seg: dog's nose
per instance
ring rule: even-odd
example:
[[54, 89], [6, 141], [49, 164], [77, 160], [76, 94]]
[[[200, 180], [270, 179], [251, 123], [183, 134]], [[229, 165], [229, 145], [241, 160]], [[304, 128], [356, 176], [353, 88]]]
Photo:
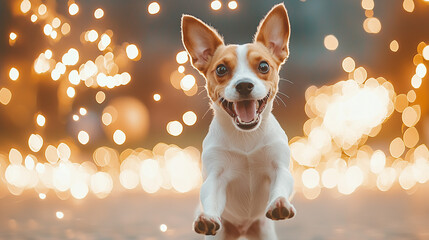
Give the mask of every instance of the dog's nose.
[[249, 95], [251, 91], [252, 91], [254, 87], [253, 83], [249, 82], [242, 82], [236, 85], [236, 91], [241, 95]]

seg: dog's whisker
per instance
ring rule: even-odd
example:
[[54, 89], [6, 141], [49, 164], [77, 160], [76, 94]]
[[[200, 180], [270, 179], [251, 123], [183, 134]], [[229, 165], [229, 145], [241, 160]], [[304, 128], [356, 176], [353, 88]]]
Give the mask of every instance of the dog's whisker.
[[280, 91], [278, 91], [278, 93], [283, 95], [284, 96], [288, 98], [291, 98], [289, 96]]
[[202, 118], [203, 120], [207, 114], [211, 109], [210, 106], [208, 109], [204, 114]]
[[287, 83], [295, 84], [293, 82], [287, 79], [283, 78], [279, 78], [280, 81], [289, 82]]
[[197, 95], [199, 95], [204, 92], [205, 92], [205, 89], [201, 90]]
[[278, 98], [283, 104], [286, 108], [287, 107], [286, 103], [283, 101], [284, 100], [280, 98], [280, 97], [276, 95], [276, 100]]

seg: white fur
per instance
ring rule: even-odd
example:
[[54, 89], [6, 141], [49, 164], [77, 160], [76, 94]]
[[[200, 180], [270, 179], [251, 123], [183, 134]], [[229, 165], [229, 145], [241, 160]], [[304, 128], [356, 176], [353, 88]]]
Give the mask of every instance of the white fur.
[[237, 66], [235, 70], [234, 74], [231, 80], [225, 89], [224, 98], [230, 102], [239, 100], [239, 96], [235, 88], [235, 87], [239, 82], [244, 81], [252, 83], [255, 86], [249, 98], [260, 99], [264, 98], [268, 94], [268, 90], [265, 86], [252, 70], [250, 69], [249, 64], [247, 58], [247, 44], [242, 45], [237, 45], [236, 54], [237, 52]]
[[[277, 240], [273, 221], [265, 216], [266, 213], [278, 198], [285, 198], [287, 207], [294, 210], [289, 200], [293, 190], [293, 179], [289, 170], [290, 154], [287, 136], [271, 112], [273, 103], [272, 99], [261, 114], [261, 124], [255, 131], [241, 131], [235, 127], [229, 115], [217, 104], [211, 104], [215, 114], [203, 144], [202, 161], [204, 182], [201, 188], [200, 197], [202, 209], [201, 216], [218, 221], [222, 225], [226, 221], [235, 225], [242, 235], [252, 240], [260, 239], [267, 240]], [[225, 90], [225, 98], [232, 101], [238, 98], [235, 88], [236, 82], [246, 78], [256, 86], [252, 92], [254, 98], [261, 99], [266, 96], [268, 90], [259, 78], [249, 69], [247, 56], [247, 45], [241, 45], [237, 47], [238, 65], [230, 84]], [[222, 226], [215, 236], [206, 236], [206, 239], [238, 239], [227, 234]], [[250, 226], [256, 222], [261, 234], [246, 234]]]

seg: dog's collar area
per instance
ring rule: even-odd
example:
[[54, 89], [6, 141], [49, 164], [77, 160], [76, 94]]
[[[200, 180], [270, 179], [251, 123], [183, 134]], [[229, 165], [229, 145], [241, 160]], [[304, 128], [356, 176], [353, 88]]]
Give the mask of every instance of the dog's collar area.
[[225, 111], [233, 118], [234, 122], [237, 126], [238, 127], [243, 130], [250, 130], [256, 127], [261, 119], [260, 115], [266, 107], [268, 100], [270, 96], [270, 92], [268, 92], [268, 93], [263, 99], [257, 100], [242, 100], [245, 101], [256, 101], [256, 117], [252, 120], [248, 122], [246, 122], [242, 121], [236, 111], [234, 105], [238, 103], [236, 102], [232, 102], [228, 101], [222, 97], [220, 99], [220, 103]]

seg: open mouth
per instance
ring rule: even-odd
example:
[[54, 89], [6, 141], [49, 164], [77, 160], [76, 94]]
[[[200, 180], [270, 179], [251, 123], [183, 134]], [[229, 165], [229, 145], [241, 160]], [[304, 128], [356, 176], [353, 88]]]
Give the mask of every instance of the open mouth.
[[230, 102], [223, 98], [220, 99], [222, 105], [224, 109], [233, 119], [235, 124], [241, 129], [246, 130], [250, 130], [256, 127], [261, 119], [260, 115], [266, 107], [267, 102], [270, 95], [270, 91], [263, 99], [257, 100], [245, 100], [234, 102]]

